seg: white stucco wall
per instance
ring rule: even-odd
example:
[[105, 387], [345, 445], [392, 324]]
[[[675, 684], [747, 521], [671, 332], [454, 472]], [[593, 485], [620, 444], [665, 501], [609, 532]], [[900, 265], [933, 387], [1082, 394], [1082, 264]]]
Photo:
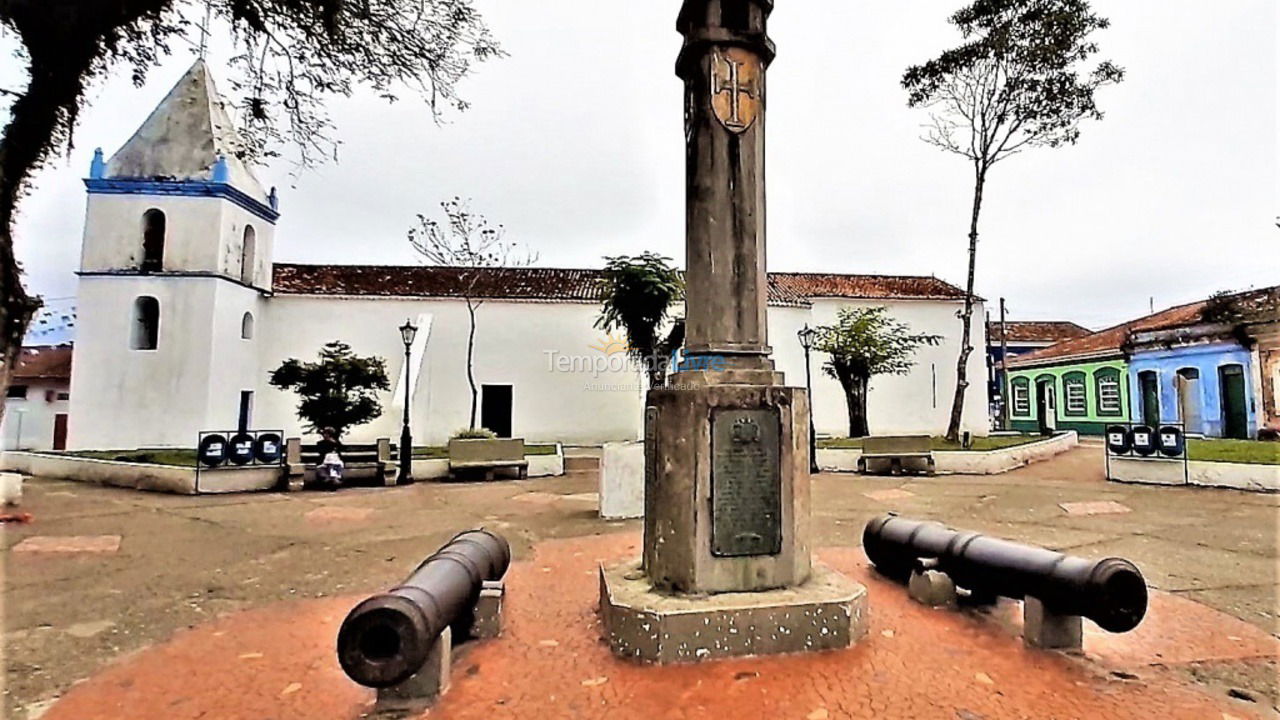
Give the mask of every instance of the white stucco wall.
[[245, 227], [250, 224], [254, 228], [255, 248], [252, 277], [254, 286], [269, 289], [275, 226], [241, 207], [222, 198], [208, 197], [88, 194], [85, 231], [82, 249], [81, 270], [87, 272], [137, 269], [142, 258], [144, 213], [153, 208], [165, 212], [165, 236], [163, 269], [168, 272], [220, 273], [239, 280], [241, 276], [241, 257]]
[[59, 394], [68, 392], [68, 384], [64, 382], [26, 381], [17, 378], [12, 385], [27, 385], [26, 399], [6, 398], [4, 418], [0, 425], [0, 436], [3, 440], [3, 450], [27, 449], [38, 450], [53, 449], [55, 415], [69, 413], [69, 401], [57, 399]]
[[[785, 373], [788, 385], [804, 386], [804, 355], [795, 333], [807, 322], [812, 326], [833, 324], [840, 307], [888, 307], [892, 317], [909, 325], [912, 332], [942, 335], [940, 345], [920, 347], [915, 357], [916, 363], [907, 375], [881, 375], [871, 378], [868, 401], [868, 423], [871, 434], [923, 433], [942, 434], [946, 431], [956, 384], [955, 369], [960, 347], [961, 323], [955, 314], [961, 303], [940, 301], [815, 299], [812, 310], [770, 307], [769, 335], [776, 366]], [[975, 305], [970, 339], [974, 349], [968, 360], [968, 385], [962, 427], [978, 435], [987, 435], [990, 429], [986, 386], [985, 347], [984, 309], [981, 303]], [[844, 436], [848, 434], [847, 408], [840, 383], [821, 371], [827, 356], [814, 352], [812, 357], [814, 424], [819, 435]]]
[[[463, 301], [414, 298], [345, 298], [286, 295], [267, 297], [241, 286], [210, 277], [88, 277], [81, 280], [81, 316], [74, 378], [70, 442], [71, 448], [117, 448], [157, 445], [193, 446], [197, 431], [234, 428], [242, 390], [254, 391], [252, 427], [306, 435], [295, 413], [297, 398], [267, 385], [269, 372], [290, 356], [309, 361], [324, 343], [340, 339], [360, 354], [384, 357], [393, 387], [403, 371], [403, 349], [397, 328], [407, 318], [431, 317], [431, 325], [414, 392], [411, 419], [417, 444], [443, 444], [452, 432], [467, 425], [471, 399], [465, 369], [468, 320]], [[474, 367], [477, 384], [513, 385], [512, 433], [530, 440], [589, 444], [638, 440], [642, 431], [642, 378], [615, 357], [613, 367], [596, 374], [589, 365], [610, 359], [598, 349], [604, 335], [593, 327], [599, 308], [590, 303], [488, 302], [479, 308]], [[819, 300], [813, 309], [770, 307], [770, 337], [776, 364], [791, 385], [804, 385], [803, 353], [794, 334], [806, 322], [815, 325], [833, 322], [839, 306], [885, 304], [914, 331], [943, 334], [942, 344], [920, 349], [915, 366], [907, 376], [878, 376], [872, 381], [868, 412], [873, 433], [944, 432], [954, 386], [953, 367], [958, 345], [954, 303], [914, 301], [866, 302]], [[821, 374], [822, 355], [814, 354], [815, 423], [820, 434], [843, 435], [848, 431], [844, 398], [838, 382]], [[159, 298], [161, 309], [160, 342], [156, 351], [130, 350], [128, 341], [133, 298], [146, 294]], [[983, 354], [975, 349], [970, 361], [971, 384], [964, 427], [981, 435], [987, 431]], [[400, 397], [389, 391], [382, 396], [384, 415], [350, 431], [351, 442], [400, 436]], [[239, 337], [244, 312], [254, 314], [254, 338]], [[981, 323], [974, 328], [975, 348], [982, 348]]]
[[[594, 304], [541, 302], [487, 302], [478, 309], [475, 360], [476, 384], [512, 384], [512, 433], [527, 440], [584, 443], [636, 439], [640, 433], [642, 406], [638, 375], [628, 370], [605, 371], [596, 378], [592, 372], [566, 372], [555, 367], [555, 356], [604, 357], [590, 345], [599, 345], [602, 334], [592, 327], [599, 310]], [[290, 434], [303, 431], [294, 414], [297, 397], [265, 386], [265, 376], [287, 358], [312, 359], [323, 344], [335, 339], [348, 343], [357, 354], [385, 357], [393, 386], [404, 368], [403, 347], [397, 328], [408, 318], [431, 315], [431, 329], [422, 364], [411, 406], [415, 443], [440, 445], [455, 431], [468, 425], [471, 397], [466, 375], [467, 310], [464, 302], [452, 300], [276, 296], [268, 301], [260, 331], [262, 388], [257, 406], [256, 425], [283, 426]], [[353, 441], [400, 436], [401, 405], [389, 392], [383, 394], [384, 416], [368, 424], [350, 430]]]
[[[71, 384], [71, 412], [68, 443], [70, 448], [116, 449], [152, 445], [195, 446], [195, 432], [207, 424], [210, 387], [216, 285], [227, 282], [219, 279], [164, 276], [81, 277], [78, 295], [78, 324]], [[160, 314], [158, 341], [156, 350], [133, 350], [130, 345], [134, 298], [145, 295], [158, 298]]]

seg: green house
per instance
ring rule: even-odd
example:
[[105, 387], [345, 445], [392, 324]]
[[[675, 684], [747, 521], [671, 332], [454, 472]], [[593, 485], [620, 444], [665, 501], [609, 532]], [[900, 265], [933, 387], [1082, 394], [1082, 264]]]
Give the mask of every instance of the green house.
[[1042, 432], [1054, 430], [1074, 430], [1081, 434], [1102, 435], [1108, 423], [1127, 420], [1129, 403], [1126, 362], [1122, 356], [1063, 362], [1025, 367], [1011, 366], [1009, 371], [1011, 399], [1010, 418], [1013, 429], [1029, 432]]
[[1177, 306], [1119, 325], [1087, 335], [1062, 341], [1051, 346], [1010, 359], [1008, 368], [1011, 398], [1010, 419], [1014, 429], [1025, 431], [1075, 430], [1081, 434], [1102, 435], [1109, 423], [1128, 421], [1132, 416], [1133, 403], [1129, 373], [1129, 345], [1131, 333], [1155, 328], [1176, 327], [1198, 318], [1204, 302]]

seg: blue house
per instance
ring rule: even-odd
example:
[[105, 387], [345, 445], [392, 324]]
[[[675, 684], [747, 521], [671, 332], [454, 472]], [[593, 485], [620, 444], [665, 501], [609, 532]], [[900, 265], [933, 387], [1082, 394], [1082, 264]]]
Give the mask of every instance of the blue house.
[[1259, 427], [1258, 409], [1254, 400], [1257, 396], [1252, 349], [1237, 331], [1237, 324], [1206, 321], [1202, 312], [1198, 321], [1180, 326], [1133, 331], [1126, 342], [1132, 421], [1152, 425], [1163, 423], [1183, 423], [1187, 433], [1213, 437], [1245, 439], [1255, 437]]

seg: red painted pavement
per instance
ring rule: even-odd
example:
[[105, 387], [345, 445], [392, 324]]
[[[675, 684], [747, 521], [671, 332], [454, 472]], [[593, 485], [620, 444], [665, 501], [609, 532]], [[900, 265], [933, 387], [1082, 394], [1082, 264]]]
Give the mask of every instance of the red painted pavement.
[[[868, 638], [847, 651], [736, 660], [685, 666], [641, 666], [614, 659], [600, 639], [595, 564], [635, 556], [639, 537], [629, 534], [544, 542], [530, 562], [514, 564], [508, 576], [507, 625], [501, 639], [479, 643], [460, 653], [454, 665], [453, 688], [428, 715], [434, 719], [557, 718], [705, 718], [710, 720], [872, 718], [991, 720], [998, 718], [1257, 718], [1242, 704], [1180, 684], [1175, 674], [1154, 668], [1143, 669], [1137, 681], [1108, 678], [1108, 670], [1213, 657], [1274, 657], [1277, 639], [1256, 628], [1193, 602], [1157, 593], [1146, 625], [1124, 636], [1087, 635], [1088, 660], [1028, 649], [997, 619], [923, 608], [908, 601], [904, 589], [870, 574], [858, 548], [820, 551], [821, 559], [869, 585], [872, 623]], [[73, 688], [42, 720], [153, 719], [284, 720], [358, 717], [369, 710], [373, 694], [343, 677], [332, 652], [338, 624], [356, 597], [284, 603], [239, 613], [176, 635], [171, 641], [130, 656]]]

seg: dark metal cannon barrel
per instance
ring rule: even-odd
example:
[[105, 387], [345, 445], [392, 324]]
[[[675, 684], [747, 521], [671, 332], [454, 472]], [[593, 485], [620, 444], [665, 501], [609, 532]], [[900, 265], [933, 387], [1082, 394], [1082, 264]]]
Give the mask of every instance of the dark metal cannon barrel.
[[882, 574], [903, 579], [925, 558], [937, 559], [935, 569], [947, 574], [957, 586], [979, 593], [1015, 598], [1034, 597], [1055, 613], [1087, 617], [1109, 632], [1126, 632], [1138, 626], [1146, 613], [1148, 597], [1145, 581], [1139, 569], [1125, 558], [1092, 560], [966, 531], [954, 530], [935, 522], [911, 520], [890, 514], [870, 520], [863, 531], [864, 552]]
[[337, 640], [337, 649], [340, 665], [350, 678], [365, 686], [379, 688], [393, 686], [409, 678], [423, 666], [431, 648], [445, 628], [451, 625], [463, 631], [485, 581], [500, 579], [509, 567], [511, 556], [508, 542], [497, 534], [482, 529], [462, 532], [421, 563], [402, 584], [384, 593], [370, 597], [353, 608], [343, 622]]

